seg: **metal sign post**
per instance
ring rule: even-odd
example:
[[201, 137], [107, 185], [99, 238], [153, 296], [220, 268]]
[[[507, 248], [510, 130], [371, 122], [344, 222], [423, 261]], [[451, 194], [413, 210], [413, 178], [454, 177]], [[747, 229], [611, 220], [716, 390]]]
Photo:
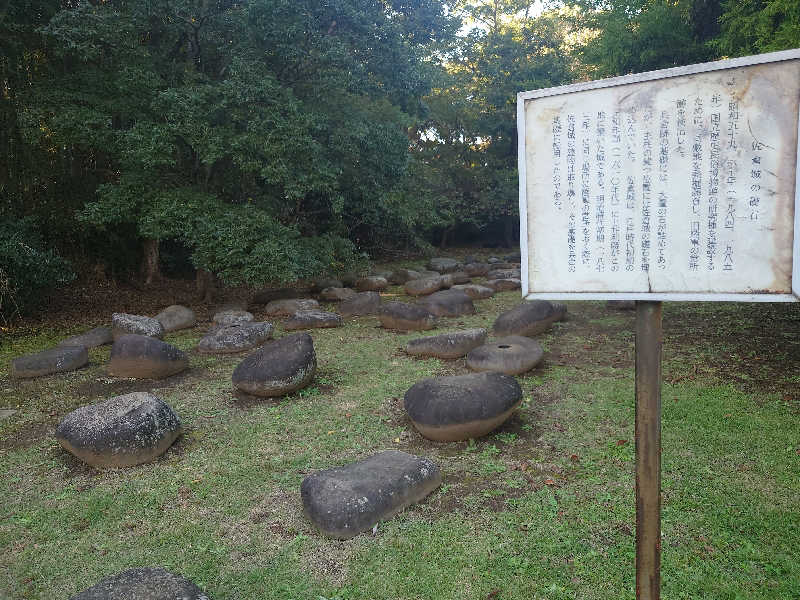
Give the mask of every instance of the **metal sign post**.
[[635, 375], [635, 382], [636, 518], [636, 597], [641, 600], [656, 600], [660, 599], [661, 509], [660, 499], [661, 487], [661, 361], [662, 339], [662, 302], [636, 301]]

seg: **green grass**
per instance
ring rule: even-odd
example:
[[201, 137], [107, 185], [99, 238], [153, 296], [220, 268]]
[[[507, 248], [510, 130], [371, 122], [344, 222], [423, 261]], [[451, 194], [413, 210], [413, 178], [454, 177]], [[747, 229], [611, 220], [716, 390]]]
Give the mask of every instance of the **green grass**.
[[[91, 366], [76, 372], [29, 381], [12, 381], [0, 371], [1, 407], [20, 411], [0, 425], [0, 598], [66, 598], [109, 575], [131, 566], [158, 565], [185, 574], [216, 599], [585, 599], [634, 598], [634, 490], [633, 321], [631, 313], [609, 313], [603, 303], [572, 303], [569, 320], [557, 324], [540, 339], [548, 353], [544, 364], [519, 379], [526, 399], [517, 415], [492, 435], [473, 441], [438, 445], [418, 436], [401, 411], [404, 391], [422, 377], [465, 372], [464, 361], [419, 360], [401, 352], [406, 341], [418, 336], [384, 331], [372, 316], [348, 320], [343, 328], [312, 331], [319, 363], [316, 379], [307, 389], [276, 401], [243, 401], [234, 395], [229, 378], [240, 358], [192, 355], [190, 372], [155, 385], [155, 390], [182, 418], [186, 433], [163, 457], [151, 464], [123, 470], [95, 471], [67, 455], [53, 440], [51, 430], [69, 409], [154, 384], [106, 376], [107, 347], [91, 351]], [[664, 598], [800, 598], [800, 447], [797, 386], [800, 322], [796, 310], [739, 305], [667, 304], [664, 321], [662, 584]], [[366, 534], [344, 542], [324, 538], [302, 514], [298, 485], [308, 473], [368, 456], [389, 447], [431, 457], [442, 469], [444, 484], [427, 499]], [[3, 370], [13, 356], [45, 348], [82, 327], [28, 331], [0, 349]], [[495, 315], [519, 301], [515, 292], [478, 302], [478, 315], [448, 320], [440, 330], [492, 325]], [[202, 334], [200, 328], [168, 335], [166, 340], [189, 351]], [[777, 326], [765, 332], [764, 319]]]

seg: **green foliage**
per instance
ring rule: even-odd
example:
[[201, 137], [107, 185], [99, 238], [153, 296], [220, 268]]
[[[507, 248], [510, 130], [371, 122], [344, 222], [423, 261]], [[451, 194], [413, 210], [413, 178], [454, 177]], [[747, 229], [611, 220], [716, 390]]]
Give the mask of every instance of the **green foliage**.
[[720, 18], [722, 31], [718, 39], [713, 40], [713, 47], [723, 55], [736, 56], [789, 49], [800, 47], [800, 4], [794, 0], [727, 0], [723, 5], [724, 11]]
[[68, 262], [61, 258], [52, 250], [43, 248], [42, 239], [37, 235], [34, 223], [29, 220], [16, 221], [0, 220], [0, 322], [6, 322], [21, 314], [25, 314], [40, 305], [50, 291], [73, 280], [75, 276]]

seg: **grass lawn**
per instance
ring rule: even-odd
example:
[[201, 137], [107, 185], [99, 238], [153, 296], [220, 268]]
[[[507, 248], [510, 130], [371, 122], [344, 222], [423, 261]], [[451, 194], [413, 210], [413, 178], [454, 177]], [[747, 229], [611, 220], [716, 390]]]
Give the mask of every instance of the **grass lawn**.
[[[634, 484], [633, 312], [610, 310], [601, 302], [569, 303], [569, 317], [539, 338], [546, 351], [544, 363], [519, 379], [526, 399], [517, 414], [491, 436], [465, 443], [433, 443], [418, 435], [402, 411], [403, 392], [422, 377], [466, 372], [464, 360], [415, 359], [401, 351], [405, 341], [419, 336], [382, 330], [376, 317], [349, 318], [340, 329], [312, 330], [319, 364], [314, 384], [278, 401], [255, 401], [234, 395], [230, 375], [242, 357], [201, 356], [193, 351], [205, 326], [167, 335], [165, 339], [190, 353], [191, 370], [159, 382], [113, 378], [104, 373], [110, 347], [91, 350], [89, 368], [33, 380], [11, 381], [8, 372], [10, 358], [45, 348], [93, 323], [50, 324], [8, 332], [0, 350], [0, 407], [18, 411], [0, 422], [0, 598], [67, 598], [111, 574], [133, 566], [162, 566], [192, 579], [215, 599], [402, 599], [463, 600], [634, 598]], [[663, 598], [800, 599], [800, 305], [673, 303], [664, 308], [662, 591]], [[443, 485], [427, 499], [366, 534], [344, 542], [323, 538], [302, 513], [298, 487], [305, 474], [365, 457], [388, 448], [431, 457], [442, 469]], [[186, 433], [155, 463], [122, 470], [96, 471], [60, 449], [51, 432], [62, 417], [76, 407], [135, 390], [151, 390], [176, 409]], [[492, 324], [498, 313], [519, 303], [519, 292], [506, 292], [476, 303], [478, 315], [444, 320], [442, 327], [422, 335]], [[395, 286], [386, 299], [405, 299]]]

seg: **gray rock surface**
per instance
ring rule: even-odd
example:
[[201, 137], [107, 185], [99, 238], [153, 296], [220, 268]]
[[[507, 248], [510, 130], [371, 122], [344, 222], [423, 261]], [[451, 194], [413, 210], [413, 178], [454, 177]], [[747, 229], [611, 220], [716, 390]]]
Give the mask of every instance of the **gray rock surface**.
[[405, 351], [409, 354], [416, 356], [429, 356], [447, 359], [451, 359], [463, 357], [473, 349], [481, 345], [485, 342], [487, 335], [486, 329], [477, 328], [460, 331], [446, 333], [438, 335], [411, 340], [406, 344]]
[[131, 334], [143, 335], [160, 339], [164, 336], [164, 329], [159, 321], [151, 317], [121, 313], [112, 313], [112, 333], [115, 340], [122, 335]]
[[195, 313], [187, 307], [180, 305], [171, 305], [159, 313], [154, 318], [160, 322], [165, 332], [169, 332], [194, 327], [197, 321]]
[[226, 310], [224, 311], [220, 311], [215, 313], [212, 318], [213, 323], [221, 327], [232, 325], [238, 323], [254, 322], [254, 317], [252, 313], [242, 310]]
[[265, 310], [266, 314], [273, 316], [286, 315], [291, 315], [299, 311], [318, 309], [319, 305], [318, 301], [313, 299], [296, 299], [287, 299], [271, 301], [266, 305]]
[[464, 270], [469, 276], [474, 277], [481, 277], [486, 275], [492, 267], [487, 263], [469, 263], [465, 265]]
[[517, 375], [529, 371], [541, 362], [543, 355], [543, 349], [537, 341], [528, 337], [515, 335], [501, 338], [493, 342], [482, 345], [469, 352], [466, 363], [471, 370], [480, 372], [487, 371], [502, 373], [509, 375]]
[[357, 292], [349, 288], [337, 287], [329, 287], [321, 290], [320, 296], [323, 300], [333, 302], [340, 302], [351, 298], [355, 296]]
[[358, 293], [351, 298], [343, 301], [338, 305], [339, 313], [344, 317], [370, 315], [377, 313], [381, 303], [381, 298], [378, 292], [369, 291]]
[[295, 333], [266, 344], [245, 358], [235, 369], [232, 376], [233, 385], [238, 389], [249, 394], [264, 397], [283, 396], [307, 386], [313, 379], [316, 368], [316, 357], [311, 336], [306, 333]]
[[554, 322], [563, 318], [566, 313], [566, 306], [559, 303], [554, 303], [544, 300], [533, 300], [524, 302], [498, 316], [493, 326], [494, 334], [502, 337], [512, 335], [533, 336], [546, 331]]
[[425, 307], [428, 311], [437, 316], [446, 316], [451, 317], [471, 314], [475, 314], [476, 310], [471, 298], [463, 291], [454, 289], [450, 289], [434, 293], [417, 301], [419, 305]]
[[181, 422], [170, 406], [154, 395], [144, 392], [136, 392], [112, 398], [99, 404], [84, 406], [68, 413], [56, 428], [55, 437], [62, 447], [88, 464], [99, 468], [132, 466], [151, 461], [165, 452], [182, 432]]
[[436, 324], [436, 319], [431, 313], [422, 307], [415, 305], [399, 302], [389, 302], [381, 305], [378, 314], [379, 319], [383, 327], [389, 329], [405, 331], [411, 331], [426, 330], [434, 328]]
[[521, 279], [521, 273], [519, 269], [491, 269], [486, 275], [487, 279]]
[[253, 349], [270, 339], [273, 334], [273, 324], [264, 322], [255, 322], [251, 323], [239, 323], [229, 326], [219, 328], [209, 332], [199, 341], [197, 348], [198, 352], [206, 354], [218, 354], [235, 353]]
[[17, 379], [37, 377], [62, 372], [72, 371], [87, 365], [89, 360], [87, 348], [83, 346], [75, 346], [63, 345], [36, 353], [21, 356], [12, 360], [10, 372], [11, 377]]
[[283, 326], [285, 330], [291, 330], [339, 327], [342, 323], [342, 317], [335, 313], [318, 310], [312, 310], [308, 311], [301, 311], [296, 313], [283, 322]]
[[117, 338], [112, 347], [107, 370], [110, 375], [121, 377], [160, 379], [176, 374], [188, 368], [188, 358], [184, 352], [164, 341], [141, 335], [129, 334]]
[[462, 291], [468, 295], [472, 300], [491, 298], [495, 292], [492, 288], [476, 284], [465, 284], [463, 285], [455, 285], [450, 289], [454, 289]]
[[427, 378], [415, 384], [405, 393], [404, 400], [405, 409], [414, 426], [424, 437], [437, 441], [455, 441], [480, 437], [490, 432], [505, 422], [522, 401], [522, 390], [514, 377], [497, 373], [474, 373], [466, 375]]
[[392, 272], [388, 279], [389, 283], [396, 285], [403, 285], [409, 281], [422, 277], [418, 271], [407, 269], [399, 269]]
[[87, 348], [91, 348], [113, 343], [113, 337], [111, 327], [97, 327], [78, 335], [72, 336], [63, 340], [58, 344], [61, 346], [83, 346]]
[[404, 290], [408, 295], [415, 296], [421, 296], [431, 294], [441, 289], [442, 289], [442, 280], [441, 276], [435, 276], [426, 278], [411, 280], [404, 285]]
[[450, 287], [453, 285], [462, 285], [471, 283], [471, 278], [469, 274], [464, 271], [456, 271], [447, 275], [452, 278], [452, 283]]
[[514, 278], [509, 278], [505, 279], [491, 279], [484, 282], [485, 286], [492, 288], [495, 292], [499, 292], [516, 290], [521, 288], [521, 283], [520, 279]]
[[388, 519], [405, 508], [423, 499], [441, 484], [441, 474], [439, 468], [429, 459], [394, 450], [388, 450], [351, 464], [318, 472], [306, 477], [301, 485], [301, 496], [305, 514], [324, 534], [337, 539], [349, 539], [360, 533], [371, 529], [380, 522]]
[[368, 277], [363, 277], [357, 280], [356, 285], [356, 289], [361, 292], [366, 291], [381, 291], [386, 289], [389, 285], [386, 278], [379, 276], [366, 276]]
[[440, 273], [451, 273], [460, 270], [463, 266], [460, 262], [454, 259], [445, 257], [438, 257], [436, 258], [431, 258], [428, 263], [427, 267], [433, 271], [437, 271]]
[[160, 567], [131, 568], [116, 575], [105, 578], [93, 586], [73, 597], [69, 600], [210, 600], [210, 597], [192, 582], [182, 576], [171, 573]]

